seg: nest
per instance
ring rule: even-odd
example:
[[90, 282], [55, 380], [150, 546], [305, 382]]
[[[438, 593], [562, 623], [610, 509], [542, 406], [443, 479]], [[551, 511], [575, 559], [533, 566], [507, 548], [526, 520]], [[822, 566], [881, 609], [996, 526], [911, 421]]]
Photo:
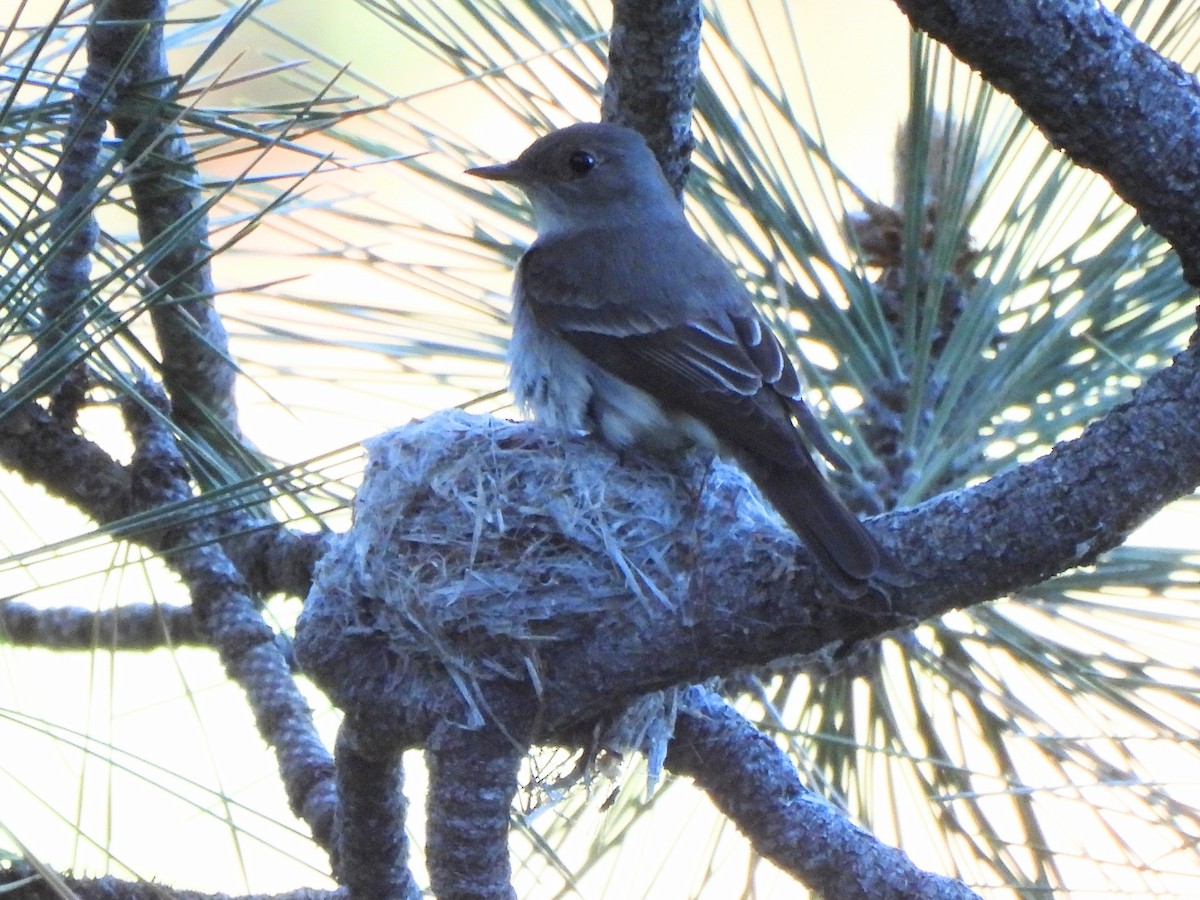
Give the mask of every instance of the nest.
[[[297, 655], [305, 669], [345, 711], [376, 721], [408, 722], [420, 731], [431, 715], [448, 716], [469, 727], [482, 725], [481, 686], [501, 680], [527, 680], [537, 691], [552, 690], [553, 673], [541, 671], [539, 660], [548, 643], [580, 639], [605, 619], [635, 629], [650, 611], [673, 610], [684, 617], [701, 513], [714, 478], [746, 480], [736, 469], [706, 459], [688, 460], [672, 471], [660, 460], [620, 457], [593, 439], [557, 439], [538, 426], [447, 411], [368, 441], [369, 463], [355, 503], [355, 522], [321, 561], [297, 632]], [[761, 522], [762, 509], [750, 494], [752, 518]], [[646, 733], [644, 721], [633, 730]]]

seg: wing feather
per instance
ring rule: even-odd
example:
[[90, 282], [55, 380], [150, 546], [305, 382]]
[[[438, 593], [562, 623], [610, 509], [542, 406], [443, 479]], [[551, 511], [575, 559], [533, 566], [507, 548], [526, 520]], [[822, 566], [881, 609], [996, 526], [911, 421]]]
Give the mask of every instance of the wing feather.
[[[836, 465], [845, 465], [803, 399], [800, 379], [780, 342], [752, 305], [743, 288], [726, 264], [686, 227], [665, 229], [654, 242], [630, 242], [627, 235], [597, 231], [588, 239], [535, 244], [521, 261], [515, 298], [540, 327], [562, 338], [593, 365], [650, 395], [667, 410], [697, 419], [732, 453], [795, 532], [805, 541], [847, 593], [858, 594], [880, 563], [881, 552], [871, 536], [830, 490], [812, 457], [810, 446]], [[674, 283], [660, 271], [664, 259], [692, 268]], [[595, 246], [607, 240], [622, 251], [607, 253]]]
[[[839, 459], [823, 435], [814, 439], [815, 421], [803, 403], [798, 376], [777, 338], [751, 305], [739, 281], [705, 245], [698, 256], [658, 245], [654, 253], [655, 266], [664, 258], [699, 258], [703, 263], [688, 281], [691, 291], [675, 292], [669, 297], [653, 295], [654, 286], [662, 284], [661, 272], [649, 273], [644, 260], [626, 258], [620, 270], [604, 254], [586, 253], [579, 241], [529, 250], [518, 271], [521, 298], [540, 325], [560, 335], [586, 358], [613, 375], [650, 393], [668, 408], [698, 418], [731, 448], [752, 448], [783, 465], [812, 466], [812, 460], [796, 429], [797, 423], [822, 454]], [[610, 286], [607, 296], [599, 296], [592, 288], [596, 283]], [[581, 274], [598, 265], [606, 268], [588, 280]], [[689, 230], [685, 237], [699, 241]]]

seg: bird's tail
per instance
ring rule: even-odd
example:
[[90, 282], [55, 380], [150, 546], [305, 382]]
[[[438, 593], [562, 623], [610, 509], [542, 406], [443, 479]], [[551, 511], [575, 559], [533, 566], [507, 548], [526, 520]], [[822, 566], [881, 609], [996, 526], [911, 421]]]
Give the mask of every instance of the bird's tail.
[[742, 458], [739, 463], [797, 536], [803, 541], [842, 592], [850, 596], [860, 596], [866, 592], [869, 581], [880, 569], [884, 562], [884, 551], [859, 520], [838, 498], [814, 464], [798, 467], [786, 467], [770, 461]]

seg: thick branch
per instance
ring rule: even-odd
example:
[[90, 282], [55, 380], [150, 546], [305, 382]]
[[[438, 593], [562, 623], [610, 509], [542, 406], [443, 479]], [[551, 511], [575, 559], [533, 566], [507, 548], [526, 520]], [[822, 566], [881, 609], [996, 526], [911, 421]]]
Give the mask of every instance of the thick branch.
[[426, 748], [429, 777], [427, 820], [427, 860], [434, 896], [462, 900], [516, 900], [511, 883], [511, 866], [508, 843], [509, 809], [516, 793], [518, 768], [527, 751], [492, 723], [476, 731], [467, 731], [455, 723], [447, 723], [435, 730]]
[[711, 525], [718, 540], [700, 550], [690, 601], [695, 623], [675, 622], [664, 612], [650, 629], [632, 629], [615, 620], [604, 623], [586, 644], [545, 661], [551, 683], [579, 685], [583, 694], [570, 697], [567, 705], [578, 714], [585, 702], [660, 686], [665, 682], [687, 682], [784, 655], [810, 652], [832, 641], [877, 634], [962, 607], [1000, 597], [1078, 565], [1088, 564], [1169, 502], [1193, 491], [1200, 479], [1200, 351], [1193, 347], [1179, 355], [1172, 366], [1152, 377], [1129, 402], [1090, 426], [1079, 439], [1059, 445], [1053, 453], [974, 488], [947, 493], [915, 508], [876, 519], [876, 530], [912, 582], [888, 589], [888, 601], [873, 609], [861, 603], [849, 605], [813, 580], [812, 568], [788, 570], [785, 560], [807, 567], [807, 553], [788, 550], [791, 535], [775, 532], [773, 538], [731, 527], [723, 540], [717, 523]]
[[[77, 507], [101, 526], [117, 525], [133, 513], [129, 473], [102, 448], [76, 432], [69, 421], [54, 416], [33, 402], [10, 405], [0, 420], [0, 464], [53, 495]], [[205, 511], [210, 532], [221, 537], [225, 548], [257, 595], [280, 593], [302, 598], [311, 584], [312, 568], [325, 550], [329, 535], [292, 532], [278, 524], [257, 519], [244, 510], [218, 511]], [[121, 536], [155, 550], [161, 550], [160, 533], [122, 529]]]
[[1116, 15], [1094, 0], [1049, 0], [1032, 4], [1026, 0], [895, 0], [914, 25], [945, 45], [996, 87], [1008, 93], [1049, 138], [1079, 164], [1102, 173], [1148, 225], [1169, 241], [1180, 255], [1188, 282], [1200, 286], [1200, 127], [1200, 86], [1195, 77], [1138, 40]]
[[[167, 525], [160, 538], [165, 561], [178, 573], [190, 592], [194, 614], [219, 654], [229, 676], [244, 689], [261, 734], [274, 749], [292, 811], [308, 823], [316, 840], [324, 847], [331, 848], [335, 795], [332, 760], [312, 726], [311, 711], [292, 678], [287, 663], [276, 644], [274, 632], [263, 621], [239, 573], [201, 520]], [[142, 403], [130, 398], [124, 405], [126, 424], [136, 448], [130, 468], [132, 476], [131, 493], [139, 507], [153, 509], [183, 501], [192, 494], [185, 464], [165, 420], [165, 399], [148, 385], [141, 386]]]
[[301, 889], [284, 893], [236, 895], [173, 889], [157, 881], [151, 882], [122, 880], [111, 876], [100, 878], [81, 878], [70, 875], [53, 875], [54, 881], [73, 892], [67, 895], [32, 866], [18, 861], [10, 866], [0, 866], [0, 896], [17, 900], [58, 900], [65, 896], [86, 900], [351, 900], [349, 893], [344, 889], [333, 891], [313, 889]]
[[635, 128], [645, 136], [679, 197], [690, 169], [690, 155], [694, 146], [691, 124], [694, 91], [699, 72], [702, 14], [699, 0], [614, 0], [608, 72], [602, 107], [602, 120]]
[[340, 731], [336, 750], [338, 803], [336, 835], [337, 845], [334, 870], [339, 883], [349, 887], [352, 896], [382, 900], [404, 900], [420, 897], [420, 891], [408, 867], [408, 845], [405, 829], [407, 804], [403, 791], [402, 753], [397, 749], [386, 751], [378, 758], [363, 753], [355, 738], [353, 722], [345, 720]]
[[881, 842], [801, 784], [794, 766], [777, 745], [711, 692], [695, 686], [685, 693], [666, 763], [671, 772], [691, 777], [723, 814], [729, 817], [750, 840], [755, 849], [824, 897], [870, 900], [941, 900], [964, 900], [978, 896], [956, 880], [919, 870], [903, 852]]
[[197, 628], [191, 607], [140, 604], [98, 611], [76, 607], [41, 609], [24, 603], [0, 600], [0, 636], [4, 643], [19, 646], [34, 646], [57, 650], [92, 650], [98, 648], [133, 651], [150, 650], [168, 646], [208, 645]]
[[[134, 48], [121, 77], [111, 120], [122, 145], [142, 243], [152, 261], [148, 272], [161, 294], [150, 310], [161, 354], [163, 382], [172, 401], [173, 415], [184, 431], [204, 436], [218, 450], [241, 438], [234, 395], [235, 368], [230, 359], [226, 332], [213, 304], [214, 287], [211, 277], [207, 217], [193, 158], [178, 125], [166, 120], [177, 85], [167, 66], [163, 34], [169, 3], [165, 0], [107, 0], [99, 4], [88, 32], [89, 58], [113, 68]], [[222, 454], [236, 460], [236, 453], [226, 452]]]

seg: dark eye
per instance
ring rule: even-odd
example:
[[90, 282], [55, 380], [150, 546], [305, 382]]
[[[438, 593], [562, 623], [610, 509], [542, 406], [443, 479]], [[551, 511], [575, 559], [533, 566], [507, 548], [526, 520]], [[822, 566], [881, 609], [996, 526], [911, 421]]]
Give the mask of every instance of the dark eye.
[[594, 168], [596, 164], [596, 160], [592, 153], [585, 150], [577, 150], [571, 154], [568, 160], [568, 164], [571, 171], [577, 176], [584, 176]]

